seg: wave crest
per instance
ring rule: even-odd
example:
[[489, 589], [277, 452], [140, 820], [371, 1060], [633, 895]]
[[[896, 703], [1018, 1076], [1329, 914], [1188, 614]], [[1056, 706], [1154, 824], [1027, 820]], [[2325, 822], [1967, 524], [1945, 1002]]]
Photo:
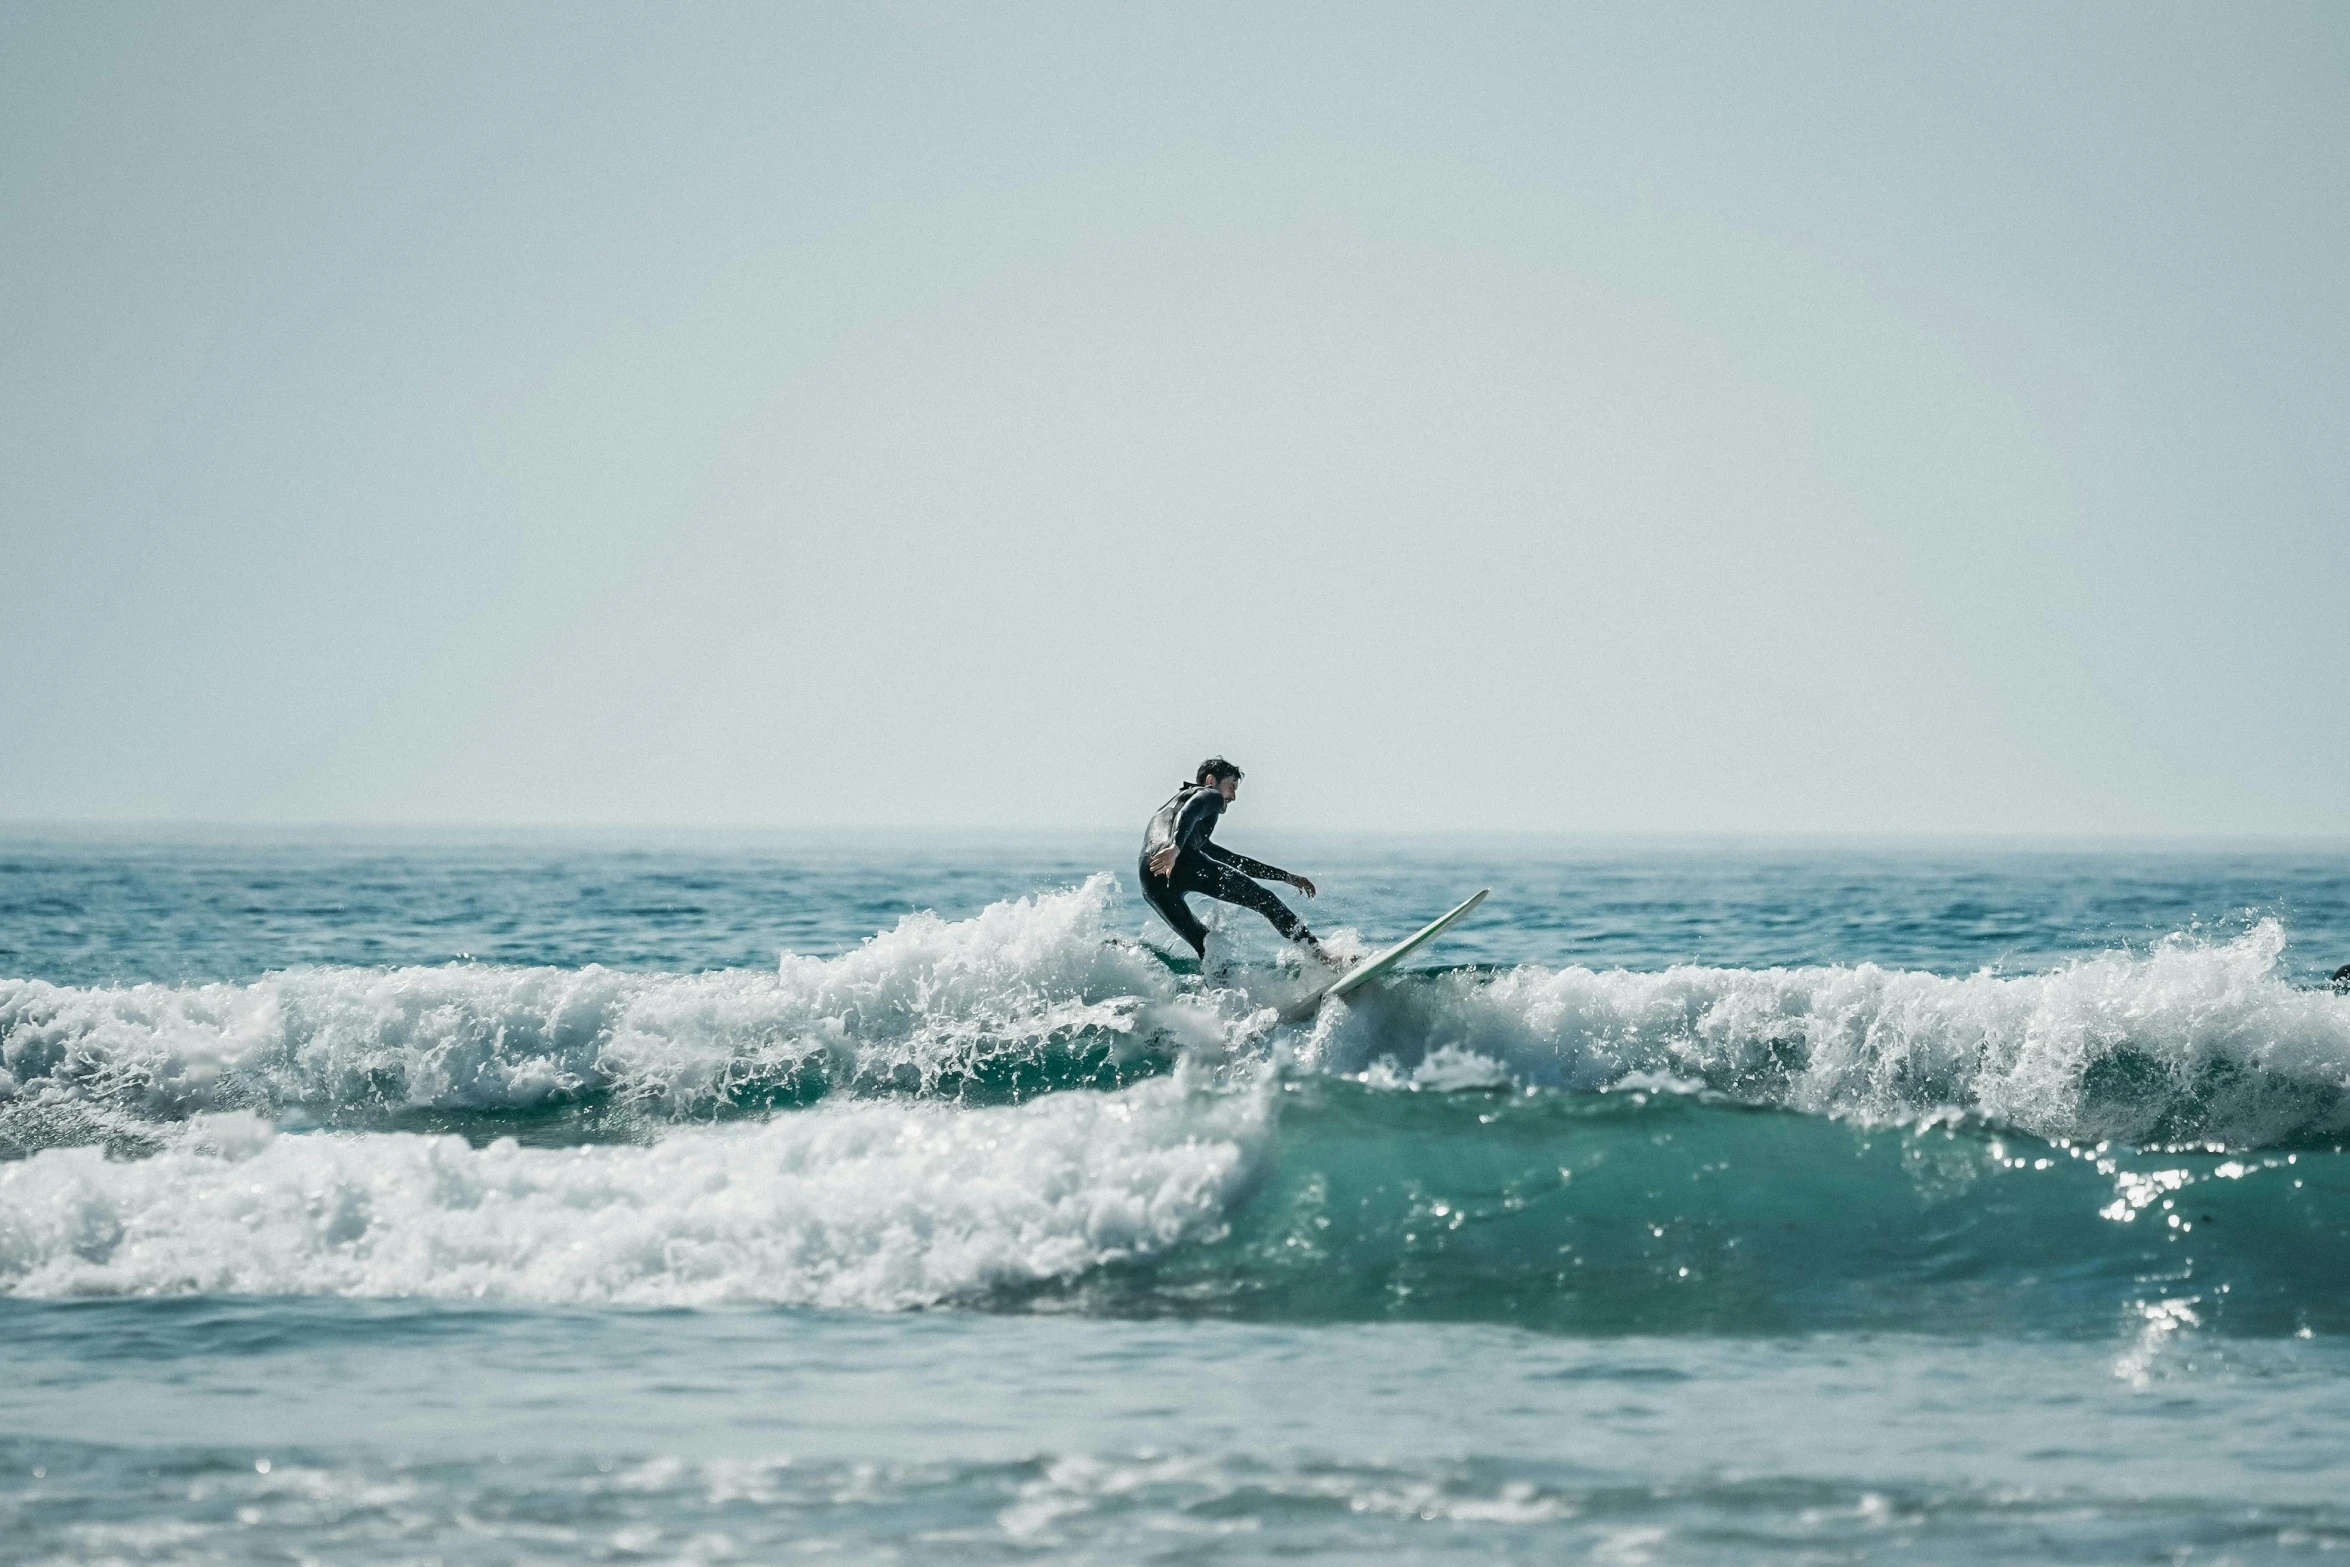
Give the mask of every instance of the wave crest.
[[[1278, 1006], [1300, 981], [1288, 971], [1243, 971], [1215, 985], [1182, 975], [1115, 930], [1116, 885], [1100, 874], [1078, 887], [999, 903], [966, 920], [917, 913], [837, 958], [784, 955], [775, 969], [686, 975], [485, 966], [289, 970], [246, 985], [65, 988], [30, 980], [0, 982], [0, 1145], [144, 1144], [175, 1120], [210, 1111], [301, 1112], [334, 1125], [439, 1129], [587, 1107], [629, 1111], [628, 1125], [805, 1104], [843, 1090], [1004, 1101], [1055, 1088], [1116, 1086], [1159, 1071], [1180, 1054], [1261, 1056]], [[2041, 974], [1949, 976], [1864, 965], [1745, 970], [1682, 965], [1658, 973], [1539, 967], [1416, 975], [1326, 1012], [1289, 1052], [1304, 1069], [1450, 1088], [1503, 1086], [1590, 1091], [1632, 1080], [1689, 1083], [1739, 1100], [1878, 1123], [1963, 1111], [2043, 1137], [2256, 1148], [2334, 1141], [2350, 1130], [2350, 1000], [2286, 982], [2281, 926], [2269, 920], [2224, 943], [2174, 937], [2142, 952], [2108, 951]]]
[[2272, 919], [2223, 944], [2174, 936], [2144, 953], [2107, 952], [2041, 974], [1952, 977], [1864, 965], [1754, 970], [1678, 966], [1660, 973], [1526, 967], [1490, 975], [1459, 972], [1325, 1016], [1303, 1053], [1310, 1063], [1356, 1073], [1385, 1061], [1459, 1076], [1463, 1058], [1484, 1057], [1517, 1085], [1589, 1091], [1638, 1076], [1690, 1081], [1744, 1101], [1887, 1122], [1962, 1109], [2043, 1137], [2258, 1147], [2326, 1139], [2350, 1129], [2350, 1000], [2289, 985], [2281, 976], [2284, 930]]
[[320, 968], [279, 972], [252, 983], [71, 989], [32, 980], [0, 981], [0, 1099], [105, 1110], [150, 1122], [228, 1108], [518, 1110], [600, 1096], [670, 1115], [705, 1114], [728, 1105], [803, 1102], [838, 1086], [929, 1089], [1053, 1054], [1116, 1055], [1140, 1032], [1198, 1030], [1171, 972], [1144, 949], [1109, 937], [1115, 882], [1099, 873], [1080, 887], [999, 903], [964, 921], [918, 912], [839, 958], [784, 955], [773, 972], [727, 971], [688, 975], [474, 965], [390, 969]]

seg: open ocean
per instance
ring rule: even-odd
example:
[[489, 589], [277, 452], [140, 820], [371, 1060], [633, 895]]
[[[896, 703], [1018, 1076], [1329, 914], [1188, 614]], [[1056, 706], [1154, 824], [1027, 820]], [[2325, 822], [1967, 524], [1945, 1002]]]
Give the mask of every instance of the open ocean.
[[1170, 960], [1131, 883], [1138, 834], [1057, 840], [38, 834], [0, 836], [0, 1557], [9, 1562], [2001, 1562], [2341, 1561], [2350, 1543], [2350, 1005], [2323, 982], [2350, 954], [2350, 851], [2275, 847], [2108, 850], [1285, 840], [1237, 821], [1226, 836], [1322, 883], [1308, 919], [1354, 951], [1391, 941], [1482, 885], [1493, 897], [1392, 986], [1298, 1029], [1272, 1021], [1302, 977], [1258, 919], [1227, 908], [1209, 969]]

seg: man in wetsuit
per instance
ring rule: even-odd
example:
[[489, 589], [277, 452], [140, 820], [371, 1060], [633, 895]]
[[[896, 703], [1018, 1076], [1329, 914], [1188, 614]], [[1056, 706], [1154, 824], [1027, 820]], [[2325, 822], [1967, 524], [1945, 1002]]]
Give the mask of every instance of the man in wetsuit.
[[1316, 956], [1327, 958], [1315, 936], [1278, 898], [1252, 878], [1284, 882], [1313, 897], [1317, 890], [1310, 880], [1223, 848], [1210, 841], [1215, 822], [1237, 795], [1242, 770], [1219, 756], [1203, 761], [1192, 784], [1184, 786], [1154, 814], [1147, 827], [1138, 871], [1144, 896], [1156, 912], [1204, 958], [1207, 931], [1185, 902], [1185, 894], [1195, 892], [1258, 911], [1286, 938], [1301, 943]]

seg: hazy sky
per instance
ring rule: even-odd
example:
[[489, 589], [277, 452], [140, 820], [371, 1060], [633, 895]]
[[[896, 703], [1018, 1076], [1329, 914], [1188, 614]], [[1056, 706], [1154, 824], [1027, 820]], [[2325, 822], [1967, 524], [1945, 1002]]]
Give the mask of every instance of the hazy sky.
[[2337, 5], [1093, 6], [150, 6], [7, 3], [0, 36], [0, 817], [389, 822], [1136, 827], [1206, 751], [1250, 769], [1240, 829], [2350, 833], [2350, 10]]

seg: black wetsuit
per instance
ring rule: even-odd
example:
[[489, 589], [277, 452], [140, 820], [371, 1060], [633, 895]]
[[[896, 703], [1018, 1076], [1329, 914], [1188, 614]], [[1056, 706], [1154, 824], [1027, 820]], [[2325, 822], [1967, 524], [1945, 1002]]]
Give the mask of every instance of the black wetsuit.
[[[1226, 804], [1218, 788], [1186, 784], [1155, 813], [1148, 824], [1138, 871], [1144, 896], [1167, 923], [1203, 956], [1207, 931], [1188, 906], [1183, 895], [1194, 892], [1260, 912], [1284, 937], [1317, 946], [1313, 934], [1286, 905], [1251, 877], [1287, 881], [1288, 872], [1215, 845], [1210, 835]], [[1148, 861], [1170, 842], [1179, 850], [1169, 876], [1154, 875]]]

